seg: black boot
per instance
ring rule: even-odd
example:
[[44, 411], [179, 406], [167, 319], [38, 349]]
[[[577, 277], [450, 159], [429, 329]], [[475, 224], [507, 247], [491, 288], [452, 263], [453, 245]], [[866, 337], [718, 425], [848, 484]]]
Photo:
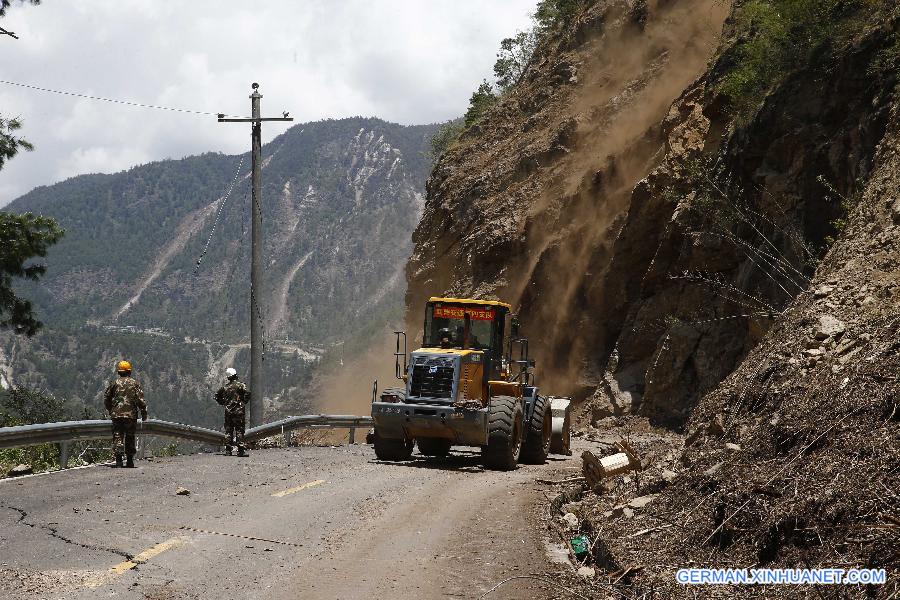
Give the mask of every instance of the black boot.
[[135, 468], [132, 455], [128, 455], [127, 458], [126, 464], [126, 468]]
[[225, 450], [225, 455], [230, 456], [232, 455], [232, 450], [230, 446], [227, 446]]
[[237, 456], [242, 457], [246, 456], [247, 455], [244, 448], [239, 446]]
[[115, 456], [115, 460], [116, 462], [115, 467], [120, 468], [124, 467], [123, 466], [123, 458], [121, 454], [116, 454]]

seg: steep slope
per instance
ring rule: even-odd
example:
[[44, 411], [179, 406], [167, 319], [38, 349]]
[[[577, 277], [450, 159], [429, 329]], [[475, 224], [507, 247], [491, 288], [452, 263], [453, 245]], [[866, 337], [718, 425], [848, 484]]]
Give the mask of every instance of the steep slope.
[[[613, 38], [648, 44], [655, 19], [683, 19], [680, 27], [667, 21], [667, 31], [686, 31], [704, 15], [697, 2], [594, 2], [537, 53], [525, 80], [435, 165], [409, 269], [408, 308], [414, 315], [426, 290], [505, 297], [518, 305], [542, 367], [544, 387], [592, 399], [585, 413], [599, 428], [622, 423], [609, 415], [635, 412], [648, 418], [627, 419], [639, 433], [646, 474], [610, 479], [568, 506], [591, 537], [596, 580], [579, 582], [599, 597], [607, 597], [614, 582], [624, 597], [882, 597], [896, 596], [900, 433], [897, 374], [900, 327], [900, 205], [898, 199], [900, 11], [895, 2], [738, 0], [724, 23], [724, 35], [660, 113], [651, 115], [622, 88], [598, 120], [590, 121], [576, 109], [591, 77], [602, 79], [618, 63], [597, 49]], [[882, 588], [680, 586], [673, 575], [678, 567], [885, 567], [893, 585]], [[577, 142], [608, 132], [634, 114], [634, 136], [607, 155]], [[644, 88], [661, 77], [650, 59], [634, 64], [614, 54]], [[574, 73], [564, 59], [570, 55], [601, 57]], [[519, 117], [527, 106], [538, 107], [536, 120]], [[685, 448], [672, 449], [680, 431], [686, 429]], [[671, 430], [648, 431], [648, 422]]]
[[[11, 358], [3, 368], [14, 383], [36, 385], [61, 395], [82, 397], [92, 404], [115, 356], [132, 356], [162, 414], [197, 421], [208, 421], [206, 398], [227, 356], [246, 372], [246, 341], [249, 319], [249, 157], [206, 155], [143, 165], [118, 174], [83, 176], [33, 191], [10, 205], [9, 210], [41, 213], [58, 219], [68, 234], [47, 256], [48, 273], [40, 285], [25, 289], [48, 328], [31, 341], [3, 336], [4, 356]], [[273, 409], [285, 402], [297, 409], [309, 400], [301, 388], [329, 348], [343, 341], [366, 336], [399, 316], [404, 282], [394, 276], [411, 252], [410, 234], [420, 214], [422, 190], [429, 163], [426, 153], [433, 126], [404, 127], [373, 119], [354, 118], [296, 125], [263, 148], [263, 219], [265, 272], [260, 319], [265, 330], [267, 395]]]
[[604, 298], [597, 285], [610, 265], [612, 243], [629, 206], [631, 189], [659, 163], [663, 146], [660, 123], [672, 102], [706, 68], [727, 8], [716, 0], [687, 0], [680, 2], [638, 2], [611, 0], [594, 3], [559, 36], [552, 36], [539, 46], [521, 83], [502, 96], [497, 105], [439, 160], [428, 182], [424, 216], [414, 235], [415, 250], [407, 270], [411, 330], [416, 331], [423, 297], [440, 292], [507, 299], [519, 307], [526, 333], [533, 339], [543, 379], [557, 393], [589, 394], [601, 381], [602, 359], [595, 354], [615, 343], [606, 323], [591, 313]]
[[[618, 522], [607, 535], [617, 560], [629, 565], [636, 558], [655, 567], [646, 576], [662, 581], [671, 580], [672, 573], [662, 565], [697, 560], [735, 561], [744, 565], [832, 566], [837, 564], [886, 569], [895, 586], [900, 567], [897, 493], [900, 488], [900, 471], [897, 467], [900, 438], [900, 267], [900, 103], [892, 104], [887, 136], [880, 143], [860, 199], [846, 230], [819, 266], [809, 289], [796, 298], [771, 330], [724, 383], [701, 401], [692, 416], [693, 437], [681, 457], [681, 465], [691, 465], [654, 507], [653, 514], [681, 523], [677, 534], [663, 533], [649, 545], [626, 548], [617, 543], [633, 533], [634, 523]], [[853, 593], [890, 596], [890, 587], [856, 588]], [[768, 589], [767, 597], [801, 593]], [[739, 445], [738, 453], [723, 448], [726, 442]]]
[[682, 425], [700, 396], [711, 390], [741, 362], [795, 296], [807, 289], [815, 267], [842, 226], [847, 208], [857, 202], [872, 167], [875, 150], [883, 135], [896, 78], [890, 72], [874, 68], [883, 52], [890, 47], [893, 24], [867, 29], [839, 52], [812, 54], [804, 68], [786, 77], [745, 124], [734, 124], [735, 115], [716, 88], [733, 58], [726, 47], [707, 76], [689, 89], [673, 107], [663, 125], [667, 133], [667, 155], [661, 166], [635, 188], [628, 216], [616, 240], [612, 265], [602, 284], [606, 300], [598, 317], [617, 327], [617, 353], [609, 381], [613, 399], [627, 397], [655, 422]]

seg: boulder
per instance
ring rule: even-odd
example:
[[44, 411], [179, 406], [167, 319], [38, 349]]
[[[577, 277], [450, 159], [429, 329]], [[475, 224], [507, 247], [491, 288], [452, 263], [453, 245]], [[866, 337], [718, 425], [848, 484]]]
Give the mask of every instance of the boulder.
[[595, 574], [595, 569], [587, 566], [583, 566], [578, 569], [577, 574], [581, 577], [588, 579], [594, 578]]
[[830, 338], [837, 338], [845, 332], [846, 326], [842, 321], [830, 315], [821, 315], [814, 332], [814, 337], [819, 340], [824, 340]]
[[657, 496], [656, 494], [652, 494], [633, 498], [628, 504], [629, 507], [636, 509], [641, 509], [645, 507], [654, 500]]
[[31, 465], [25, 464], [19, 464], [8, 471], [7, 476], [10, 477], [16, 477], [20, 476], [33, 474], [33, 470]]
[[892, 201], [888, 201], [890, 204], [891, 216], [895, 224], [900, 224], [900, 197]]
[[579, 526], [579, 521], [576, 515], [572, 513], [567, 513], [560, 518], [562, 522], [566, 524], [569, 529], [575, 529]]

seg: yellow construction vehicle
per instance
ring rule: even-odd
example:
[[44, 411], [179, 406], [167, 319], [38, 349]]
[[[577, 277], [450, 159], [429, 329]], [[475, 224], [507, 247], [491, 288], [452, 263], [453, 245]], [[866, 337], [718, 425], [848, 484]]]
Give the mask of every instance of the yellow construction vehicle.
[[397, 461], [410, 459], [415, 443], [425, 456], [446, 456], [453, 445], [481, 447], [484, 465], [490, 469], [511, 470], [518, 462], [543, 463], [550, 451], [569, 454], [569, 399], [542, 396], [534, 384], [534, 362], [528, 355], [528, 340], [519, 335], [519, 323], [509, 304], [500, 301], [433, 297], [427, 301], [422, 347], [408, 355], [406, 333], [396, 331], [395, 376], [405, 382], [405, 387], [373, 392], [372, 415], [375, 424], [372, 441], [379, 460]]

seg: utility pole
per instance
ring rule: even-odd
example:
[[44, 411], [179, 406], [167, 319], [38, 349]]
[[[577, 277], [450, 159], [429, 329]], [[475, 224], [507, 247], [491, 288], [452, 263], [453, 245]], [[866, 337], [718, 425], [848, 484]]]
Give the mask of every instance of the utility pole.
[[262, 95], [258, 92], [259, 84], [253, 82], [251, 98], [251, 118], [225, 118], [224, 114], [218, 114], [218, 122], [250, 122], [252, 126], [251, 136], [252, 140], [252, 170], [251, 247], [250, 333], [250, 348], [251, 360], [250, 387], [252, 398], [250, 409], [250, 425], [254, 426], [263, 424], [263, 408], [264, 392], [262, 380], [262, 314], [259, 304], [262, 291], [262, 257], [263, 235], [261, 217], [261, 121], [293, 121], [286, 111], [281, 118], [261, 118], [260, 101]]

